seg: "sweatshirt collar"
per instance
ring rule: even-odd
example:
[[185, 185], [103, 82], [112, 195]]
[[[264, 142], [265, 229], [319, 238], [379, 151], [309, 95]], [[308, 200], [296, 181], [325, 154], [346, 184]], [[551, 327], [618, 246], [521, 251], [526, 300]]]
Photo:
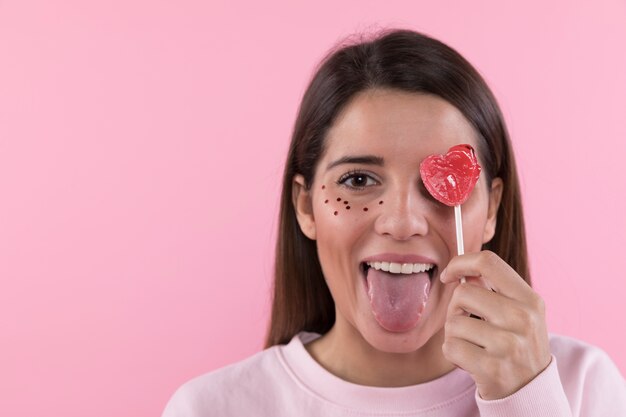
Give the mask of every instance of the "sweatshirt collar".
[[289, 374], [306, 390], [331, 402], [348, 408], [372, 412], [406, 412], [445, 407], [447, 403], [457, 402], [463, 397], [473, 398], [475, 387], [474, 381], [467, 372], [459, 368], [431, 381], [415, 385], [403, 387], [375, 387], [360, 385], [346, 381], [336, 376], [325, 369], [309, 354], [304, 345], [318, 338], [321, 334], [306, 332], [300, 332], [286, 345], [281, 346], [278, 351], [282, 362]]

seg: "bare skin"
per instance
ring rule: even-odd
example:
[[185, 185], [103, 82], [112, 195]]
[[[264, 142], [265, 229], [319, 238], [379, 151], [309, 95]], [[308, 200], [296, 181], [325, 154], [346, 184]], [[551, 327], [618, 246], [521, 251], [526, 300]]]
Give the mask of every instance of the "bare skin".
[[[481, 396], [486, 399], [501, 398], [519, 389], [548, 365], [550, 358], [543, 306], [537, 294], [503, 261], [495, 255], [481, 250], [482, 244], [493, 238], [503, 182], [497, 177], [488, 185], [483, 175], [463, 206], [463, 215], [466, 255], [457, 257], [453, 210], [431, 199], [420, 184], [419, 163], [433, 153], [445, 153], [453, 144], [468, 143], [477, 149], [476, 132], [455, 106], [435, 96], [387, 90], [371, 90], [358, 95], [341, 113], [328, 133], [326, 151], [318, 165], [311, 188], [306, 188], [302, 176], [295, 175], [293, 200], [301, 231], [316, 242], [322, 269], [336, 306], [336, 323], [328, 333], [305, 346], [312, 356], [330, 372], [345, 380], [363, 385], [390, 387], [414, 385], [435, 379], [459, 366], [468, 371], [476, 381]], [[437, 266], [424, 312], [415, 327], [401, 332], [391, 332], [381, 327], [373, 316], [359, 267], [364, 257], [388, 252], [422, 255], [434, 260]], [[382, 165], [358, 163], [342, 164], [329, 168], [329, 164], [346, 155], [375, 155], [385, 160]], [[359, 172], [359, 179], [339, 180], [354, 169]], [[459, 285], [459, 276], [471, 277], [466, 284]], [[487, 319], [478, 320], [467, 317], [470, 312]], [[440, 273], [445, 267], [449, 273], [442, 282]], [[349, 200], [350, 210], [340, 204]]]

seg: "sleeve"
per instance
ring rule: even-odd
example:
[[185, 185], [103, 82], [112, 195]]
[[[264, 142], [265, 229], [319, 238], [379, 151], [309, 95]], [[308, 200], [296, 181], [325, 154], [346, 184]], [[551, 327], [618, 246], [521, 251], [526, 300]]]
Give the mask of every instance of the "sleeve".
[[549, 365], [529, 383], [516, 392], [504, 398], [496, 400], [483, 400], [476, 389], [475, 397], [481, 417], [572, 417], [568, 400], [560, 380], [555, 356], [553, 355]]
[[609, 417], [626, 416], [626, 382], [615, 364], [606, 352], [596, 347], [596, 354], [588, 362], [587, 372], [578, 384], [579, 388], [579, 398], [576, 399], [573, 409], [576, 413], [575, 416], [586, 417]]
[[481, 417], [525, 417], [529, 416], [546, 417], [609, 417], [626, 416], [626, 382], [615, 364], [604, 351], [596, 347], [587, 346], [570, 351], [567, 356], [561, 356], [561, 364], [557, 363], [557, 359], [553, 353], [550, 365], [529, 383], [516, 392], [505, 398], [489, 401], [482, 399], [476, 390], [475, 396]]

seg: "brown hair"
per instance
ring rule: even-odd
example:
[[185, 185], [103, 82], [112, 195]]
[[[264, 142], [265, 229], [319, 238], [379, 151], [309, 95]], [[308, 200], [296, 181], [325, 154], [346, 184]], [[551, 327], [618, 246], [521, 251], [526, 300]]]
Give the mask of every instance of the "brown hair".
[[410, 30], [383, 30], [366, 41], [362, 36], [356, 43], [349, 40], [334, 47], [321, 62], [304, 94], [296, 120], [284, 172], [275, 260], [275, 277], [271, 319], [264, 347], [286, 343], [301, 330], [325, 334], [334, 325], [335, 315], [334, 302], [325, 281], [317, 253], [316, 242], [307, 238], [299, 228], [292, 200], [292, 182], [294, 175], [301, 174], [306, 181], [306, 186], [311, 188], [317, 163], [323, 155], [326, 133], [339, 113], [357, 93], [374, 88], [388, 88], [411, 92], [434, 94], [446, 100], [460, 110], [478, 132], [478, 150], [488, 185], [495, 176], [502, 178], [504, 186], [495, 235], [483, 248], [493, 251], [513, 268], [530, 284], [525, 233], [520, 191], [515, 162], [506, 127], [496, 99], [479, 73], [456, 51], [438, 40]]

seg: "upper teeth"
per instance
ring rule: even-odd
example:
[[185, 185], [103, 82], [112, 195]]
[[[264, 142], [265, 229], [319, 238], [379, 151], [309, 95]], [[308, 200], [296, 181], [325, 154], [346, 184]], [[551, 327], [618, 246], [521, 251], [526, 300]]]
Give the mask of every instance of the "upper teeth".
[[392, 273], [396, 273], [409, 274], [423, 272], [427, 271], [431, 269], [436, 265], [433, 264], [413, 263], [402, 263], [386, 262], [367, 262], [367, 265], [377, 270], [381, 270], [386, 271]]

